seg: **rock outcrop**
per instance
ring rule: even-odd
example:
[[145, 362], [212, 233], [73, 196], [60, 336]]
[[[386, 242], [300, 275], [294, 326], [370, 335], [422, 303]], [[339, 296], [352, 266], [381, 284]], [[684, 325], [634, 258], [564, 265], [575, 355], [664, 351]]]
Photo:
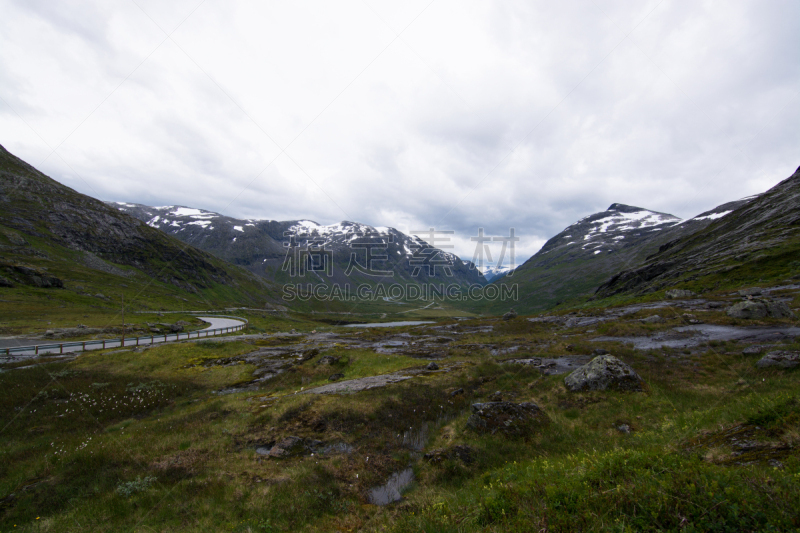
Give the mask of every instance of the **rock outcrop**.
[[601, 355], [593, 359], [587, 364], [579, 368], [567, 376], [564, 381], [567, 389], [573, 392], [596, 390], [613, 390], [640, 391], [644, 390], [644, 381], [631, 367], [614, 356], [608, 355]]
[[800, 365], [800, 352], [794, 351], [784, 351], [773, 351], [768, 353], [756, 363], [757, 367], [762, 368], [776, 367], [789, 369], [790, 368], [795, 368]]
[[498, 432], [510, 435], [523, 435], [533, 430], [537, 426], [547, 422], [547, 417], [536, 403], [532, 402], [515, 403], [506, 401], [476, 403], [471, 406], [472, 413], [467, 422], [467, 427], [477, 432], [494, 434]]
[[735, 318], [746, 319], [759, 319], [768, 317], [777, 318], [791, 318], [795, 315], [785, 302], [777, 302], [765, 300], [746, 300], [730, 306], [726, 312], [728, 316]]

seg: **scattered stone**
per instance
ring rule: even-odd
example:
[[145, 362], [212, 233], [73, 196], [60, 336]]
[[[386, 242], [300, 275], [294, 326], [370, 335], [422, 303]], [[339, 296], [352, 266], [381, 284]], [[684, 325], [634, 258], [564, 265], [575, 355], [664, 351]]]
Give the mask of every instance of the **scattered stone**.
[[760, 319], [767, 316], [767, 309], [766, 305], [760, 302], [748, 300], [735, 304], [728, 308], [726, 312], [728, 316], [735, 318], [748, 319]]
[[631, 367], [614, 356], [608, 355], [601, 355], [593, 359], [587, 364], [579, 368], [567, 376], [564, 382], [568, 390], [575, 392], [589, 390], [605, 390], [610, 389], [615, 390], [642, 391], [644, 387], [644, 381]]
[[643, 323], [653, 324], [654, 323], [664, 323], [665, 321], [666, 320], [658, 315], [652, 315], [652, 316], [639, 320]]
[[756, 355], [760, 354], [764, 351], [766, 347], [764, 346], [758, 345], [754, 345], [746, 348], [742, 351], [743, 355]]
[[781, 469], [782, 469], [786, 466], [782, 462], [775, 459], [770, 459], [769, 461], [768, 459], [768, 464], [774, 468]]
[[567, 344], [565, 347], [566, 350], [569, 351], [573, 351], [574, 349], [574, 345], [570, 344]]
[[623, 423], [616, 426], [617, 431], [621, 433], [627, 434], [631, 433], [632, 429], [631, 429], [630, 425]]
[[499, 402], [503, 401], [503, 396], [501, 392], [502, 391], [496, 391], [489, 396], [490, 401], [495, 402]]
[[437, 370], [440, 368], [439, 367], [435, 362], [431, 362], [426, 366], [426, 370], [433, 371]]
[[505, 321], [511, 320], [517, 317], [518, 315], [516, 311], [512, 308], [501, 317]]
[[762, 289], [757, 287], [753, 288], [748, 288], [739, 290], [738, 293], [739, 295], [744, 297], [751, 296], [757, 296], [762, 294]]
[[682, 319], [685, 323], [692, 324], [700, 324], [704, 323], [702, 321], [697, 319], [695, 315], [690, 313], [683, 313], [682, 315]]
[[498, 432], [517, 435], [529, 432], [535, 425], [547, 422], [547, 418], [538, 405], [532, 402], [515, 403], [504, 401], [498, 402], [488, 402], [471, 404], [472, 413], [467, 422], [467, 427], [475, 431], [493, 433]]
[[300, 362], [304, 362], [312, 359], [317, 356], [321, 352], [317, 349], [309, 349], [301, 352], [298, 358]]
[[463, 388], [459, 388], [451, 392], [450, 395], [452, 397], [462, 394], [465, 392]]
[[343, 373], [335, 373], [328, 378], [329, 381], [337, 381], [345, 377]]
[[604, 355], [608, 354], [608, 351], [604, 349], [599, 348], [594, 350], [593, 349], [592, 355], [596, 356], [599, 355]]
[[340, 358], [328, 355], [323, 357], [319, 360], [318, 364], [321, 365], [333, 365], [339, 362], [339, 359]]
[[0, 287], [2, 287], [13, 288], [14, 286], [13, 282], [6, 278], [2, 276], [0, 276]]
[[256, 452], [262, 455], [266, 455], [270, 457], [279, 458], [285, 458], [297, 456], [312, 452], [315, 446], [322, 444], [318, 441], [312, 441], [294, 436], [289, 436], [279, 441], [266, 451], [266, 447], [257, 447]]
[[705, 304], [707, 308], [714, 309], [725, 307], [723, 302], [714, 301], [710, 301]]
[[776, 367], [783, 368], [794, 368], [800, 365], [800, 352], [792, 351], [784, 351], [774, 351], [770, 352], [757, 362], [756, 366], [760, 368]]
[[696, 295], [693, 291], [689, 290], [679, 289], [672, 289], [665, 292], [666, 297], [670, 299], [692, 298]]
[[456, 445], [451, 447], [434, 449], [424, 455], [423, 458], [433, 464], [438, 464], [446, 460], [458, 459], [467, 464], [471, 464], [474, 460], [475, 450], [469, 446], [463, 445]]

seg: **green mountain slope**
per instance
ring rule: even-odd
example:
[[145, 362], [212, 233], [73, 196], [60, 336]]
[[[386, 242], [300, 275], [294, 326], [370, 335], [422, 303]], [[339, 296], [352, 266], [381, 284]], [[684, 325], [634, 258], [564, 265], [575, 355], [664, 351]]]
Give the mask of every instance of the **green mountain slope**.
[[680, 284], [686, 288], [702, 290], [712, 288], [780, 280], [800, 274], [800, 167], [794, 174], [768, 191], [697, 232], [667, 242], [642, 264], [618, 273], [596, 291], [599, 298], [622, 293], [642, 293], [653, 292]]
[[79, 306], [102, 306], [108, 304], [109, 296], [120, 297], [123, 293], [130, 303], [145, 308], [174, 308], [178, 304], [187, 306], [258, 305], [279, 298], [279, 291], [264, 280], [150, 227], [135, 218], [111, 208], [100, 201], [79, 193], [51, 179], [0, 146], [0, 297], [5, 301], [0, 303], [57, 299]]
[[696, 232], [750, 200], [745, 199], [726, 203], [686, 221], [672, 215], [618, 203], [612, 204], [607, 210], [590, 215], [569, 226], [552, 238], [531, 258], [508, 275], [499, 278], [492, 283], [518, 286], [519, 301], [515, 302], [491, 302], [481, 304], [488, 311], [501, 312], [511, 307], [526, 313], [544, 310], [595, 292], [597, 287], [622, 270], [641, 263], [646, 257], [656, 252], [663, 244]]

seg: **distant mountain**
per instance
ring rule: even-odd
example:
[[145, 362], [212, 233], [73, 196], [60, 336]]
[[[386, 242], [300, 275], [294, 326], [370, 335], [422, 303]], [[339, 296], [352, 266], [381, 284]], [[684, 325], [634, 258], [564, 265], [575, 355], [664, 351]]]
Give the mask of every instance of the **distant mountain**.
[[65, 287], [69, 290], [106, 292], [136, 285], [138, 298], [145, 299], [154, 294], [179, 293], [196, 301], [216, 304], [237, 302], [263, 305], [265, 300], [279, 296], [275, 287], [207, 253], [185, 244], [100, 201], [77, 192], [51, 179], [0, 146], [0, 285], [9, 289], [25, 287]]
[[656, 252], [641, 263], [631, 265], [600, 286], [596, 295], [603, 297], [625, 292], [634, 293], [654, 292], [680, 284], [684, 287], [699, 290], [740, 283], [779, 280], [800, 275], [800, 167], [794, 174], [766, 192], [738, 204], [726, 204], [723, 211], [711, 212], [692, 219], [704, 221], [706, 225], [696, 231], [682, 234], [663, 242]]
[[[500, 277], [493, 279], [493, 283], [517, 284], [519, 288], [519, 300], [516, 305], [517, 311], [530, 312], [547, 309], [578, 296], [594, 293], [597, 287], [619, 271], [638, 264], [665, 243], [700, 230], [750, 200], [750, 198], [724, 204], [688, 220], [683, 220], [673, 215], [619, 203], [611, 204], [608, 209], [585, 217], [553, 237], [530, 259], [515, 269], [512, 277]], [[499, 309], [511, 306], [507, 303], [496, 303], [493, 308]]]
[[502, 278], [507, 275], [514, 270], [512, 267], [505, 265], [507, 266], [500, 266], [499, 268], [494, 266], [487, 267], [482, 270], [482, 273], [487, 282], [491, 283], [496, 281]]
[[[322, 225], [309, 220], [281, 221], [231, 218], [214, 212], [183, 206], [154, 207], [122, 202], [108, 202], [115, 208], [133, 216], [155, 228], [268, 279], [282, 282], [358, 284], [425, 283], [485, 284], [486, 280], [471, 262], [461, 260], [455, 255], [433, 247], [419, 237], [407, 235], [393, 228], [371, 226], [346, 220], [334, 225]], [[292, 277], [291, 265], [293, 249], [327, 251], [332, 262], [330, 270], [321, 268], [301, 269]], [[324, 253], [310, 254], [311, 261], [321, 258]], [[392, 272], [385, 275], [372, 275], [379, 271]], [[368, 265], [368, 254], [373, 258]]]

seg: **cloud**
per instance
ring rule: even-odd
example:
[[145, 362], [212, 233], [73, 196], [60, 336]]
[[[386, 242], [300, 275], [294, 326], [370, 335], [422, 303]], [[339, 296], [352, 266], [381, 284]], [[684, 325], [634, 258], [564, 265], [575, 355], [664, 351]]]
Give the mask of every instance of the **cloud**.
[[795, 44], [800, 24], [800, 8], [795, 2], [728, 2], [723, 10], [707, 2], [458, 2], [446, 0], [395, 3], [361, 2], [133, 2], [117, 4], [76, 0], [67, 4], [4, 1], [0, 35], [0, 144], [76, 190], [104, 199], [164, 205], [182, 204], [244, 218], [311, 219], [327, 224], [346, 219], [407, 230], [432, 227], [456, 231], [454, 252], [471, 259], [478, 227], [493, 235], [506, 235], [512, 226], [519, 236], [518, 263], [534, 252], [550, 237], [583, 216], [621, 202], [688, 217], [719, 204], [765, 190], [790, 174], [799, 162], [800, 50]]

